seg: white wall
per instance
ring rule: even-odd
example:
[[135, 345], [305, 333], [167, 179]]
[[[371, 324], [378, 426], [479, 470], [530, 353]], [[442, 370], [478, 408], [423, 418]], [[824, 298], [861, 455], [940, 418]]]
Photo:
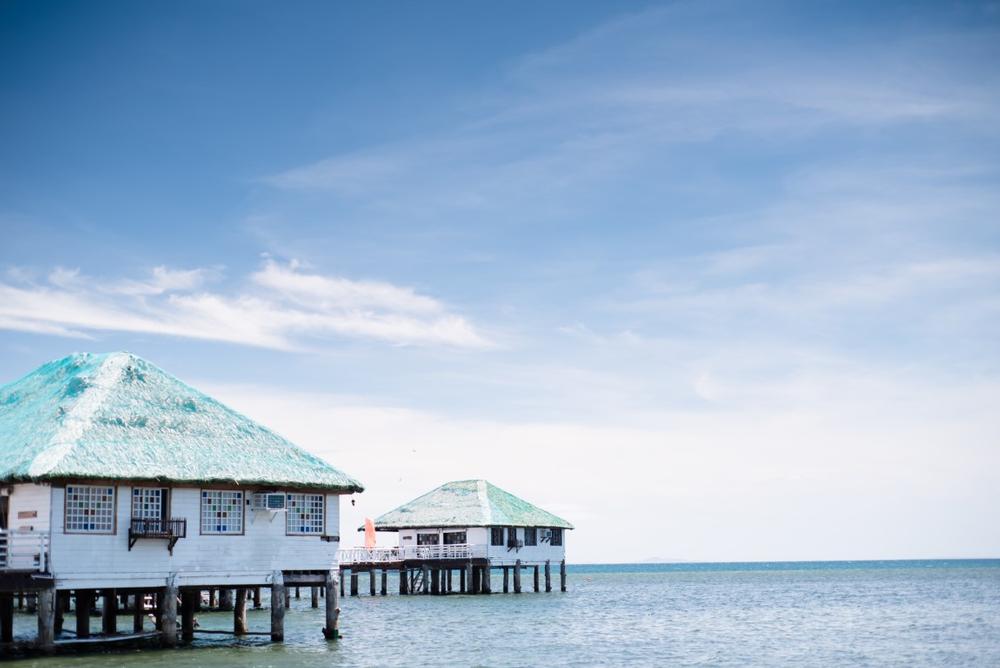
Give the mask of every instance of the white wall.
[[[48, 530], [50, 523], [50, 489], [48, 485], [25, 484], [15, 484], [12, 490], [9, 503], [9, 529], [14, 530], [29, 530], [44, 531]], [[19, 519], [19, 514], [26, 515]]]
[[[52, 522], [51, 555], [52, 569], [59, 588], [115, 586], [120, 587], [161, 585], [170, 572], [177, 573], [179, 586], [199, 584], [266, 584], [273, 570], [326, 570], [334, 566], [339, 542], [324, 542], [317, 536], [286, 536], [285, 513], [255, 512], [245, 505], [244, 535], [200, 535], [201, 488], [171, 488], [170, 517], [187, 519], [187, 537], [179, 539], [170, 556], [165, 539], [139, 539], [132, 549], [128, 551], [128, 529], [131, 517], [131, 486], [118, 486], [116, 492], [116, 534], [68, 534], [64, 532], [64, 487], [52, 487]], [[328, 494], [326, 500], [325, 534], [339, 535], [339, 494]]]
[[[568, 531], [563, 529], [563, 546], [555, 546], [541, 541], [542, 528], [538, 528], [538, 546], [524, 546], [519, 549], [508, 550], [506, 543], [506, 530], [510, 529], [505, 527], [504, 546], [490, 546], [490, 529], [485, 527], [466, 528], [468, 545], [488, 546], [487, 554], [493, 565], [513, 565], [519, 558], [523, 564], [543, 563], [548, 560], [555, 564], [565, 558], [565, 547]], [[417, 547], [417, 533], [454, 531], [463, 529], [447, 528], [427, 528], [425, 529], [406, 529], [399, 531], [399, 545], [405, 547]], [[517, 538], [523, 542], [524, 536], [524, 528], [517, 528]], [[438, 540], [443, 545], [443, 537]]]

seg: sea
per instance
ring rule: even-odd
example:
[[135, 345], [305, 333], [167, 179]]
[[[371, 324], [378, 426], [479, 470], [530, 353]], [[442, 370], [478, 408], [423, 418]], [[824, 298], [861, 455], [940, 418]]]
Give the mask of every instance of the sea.
[[[272, 645], [264, 636], [242, 641], [219, 635], [200, 635], [191, 647], [174, 650], [136, 649], [14, 660], [11, 665], [47, 667], [178, 666], [281, 666], [294, 667], [375, 666], [1000, 666], [1000, 559], [978, 560], [640, 564], [569, 565], [567, 593], [558, 592], [558, 573], [553, 573], [556, 592], [534, 594], [530, 569], [523, 573], [524, 594], [502, 594], [500, 572], [493, 573], [493, 595], [399, 596], [394, 575], [390, 580], [390, 596], [367, 596], [367, 577], [362, 575], [362, 596], [342, 599], [342, 639], [333, 643], [322, 639], [323, 609], [312, 610], [306, 588], [285, 617], [286, 642]], [[232, 613], [202, 611], [197, 617], [201, 629], [231, 629]], [[250, 630], [269, 629], [268, 610], [249, 610]], [[15, 632], [28, 638], [35, 630], [32, 616], [17, 614]], [[122, 616], [120, 628], [131, 628], [131, 617]], [[65, 626], [73, 629], [71, 614]]]

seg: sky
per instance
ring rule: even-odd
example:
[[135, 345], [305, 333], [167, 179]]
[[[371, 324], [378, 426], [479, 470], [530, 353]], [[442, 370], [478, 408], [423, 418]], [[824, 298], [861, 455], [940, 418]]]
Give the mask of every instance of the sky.
[[3, 0], [0, 4], [0, 383], [75, 351], [131, 350], [360, 478], [367, 489], [344, 508], [342, 531], [349, 546], [353, 527], [451, 479], [483, 478], [575, 523], [566, 545], [570, 562], [1000, 557], [1000, 4], [993, 2], [510, 2], [498, 3], [36, 2]]

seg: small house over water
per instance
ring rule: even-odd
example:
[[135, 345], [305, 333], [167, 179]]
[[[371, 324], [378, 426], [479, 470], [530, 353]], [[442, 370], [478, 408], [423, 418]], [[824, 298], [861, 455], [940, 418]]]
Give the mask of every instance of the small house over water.
[[452, 590], [452, 570], [459, 570], [459, 592], [490, 593], [493, 568], [503, 572], [503, 591], [509, 591], [512, 573], [514, 592], [521, 593], [521, 568], [531, 568], [534, 576], [534, 590], [539, 591], [539, 568], [544, 569], [546, 592], [551, 590], [551, 563], [560, 565], [561, 589], [565, 591], [565, 548], [566, 532], [574, 528], [572, 524], [484, 480], [480, 479], [449, 482], [377, 518], [374, 522], [374, 530], [398, 532], [398, 545], [393, 548], [362, 548], [341, 550], [341, 567], [352, 569], [352, 594], [356, 592], [355, 573], [366, 570], [372, 573], [372, 588], [374, 592], [374, 569], [392, 567], [400, 568], [400, 593], [446, 593]]
[[[103, 638], [157, 635], [169, 646], [177, 642], [177, 600], [180, 595], [181, 639], [192, 639], [193, 613], [206, 589], [235, 595], [234, 633], [247, 634], [245, 610], [249, 590], [258, 606], [260, 586], [272, 588], [271, 638], [283, 639], [283, 599], [287, 585], [333, 588], [339, 537], [340, 497], [364, 490], [358, 481], [258, 424], [131, 353], [77, 354], [45, 364], [24, 378], [0, 387], [0, 645], [11, 642], [12, 595], [18, 591], [37, 594], [39, 647], [50, 651], [57, 643], [82, 641], [91, 637], [89, 617], [97, 596], [103, 598]], [[117, 606], [130, 594], [135, 604], [133, 634], [120, 634], [116, 628]], [[61, 638], [62, 616], [74, 604], [77, 623], [72, 639]], [[156, 629], [145, 628], [139, 600], [155, 600]], [[327, 636], [336, 636], [337, 596], [327, 598]]]

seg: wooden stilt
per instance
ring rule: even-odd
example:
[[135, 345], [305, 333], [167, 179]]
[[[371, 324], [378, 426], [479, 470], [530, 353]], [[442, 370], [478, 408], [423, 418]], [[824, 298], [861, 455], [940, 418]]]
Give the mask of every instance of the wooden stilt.
[[247, 588], [241, 587], [236, 589], [235, 594], [235, 599], [233, 611], [233, 625], [234, 635], [241, 636], [246, 634], [248, 629], [247, 620]]
[[9, 643], [13, 641], [13, 626], [14, 604], [14, 597], [12, 593], [0, 592], [0, 643]]
[[320, 588], [316, 586], [310, 587], [311, 608], [315, 609], [319, 607]]
[[467, 594], [467, 579], [466, 575], [468, 570], [468, 565], [464, 568], [460, 569], [460, 593]]
[[446, 590], [449, 594], [453, 592], [453, 569], [448, 568], [446, 572], [446, 576], [447, 582]]
[[59, 635], [63, 632], [64, 624], [65, 598], [68, 592], [64, 590], [62, 591], [57, 591], [55, 597], [55, 609], [54, 632], [55, 636]]
[[139, 633], [143, 632], [144, 618], [143, 600], [144, 598], [141, 593], [137, 593], [134, 597], [134, 603], [132, 611], [133, 617], [133, 633]]
[[483, 588], [483, 593], [487, 594], [491, 594], [491, 587], [492, 583], [491, 580], [492, 568], [491, 561], [488, 559], [485, 567], [484, 565], [483, 572], [482, 584]]
[[284, 637], [285, 598], [286, 594], [282, 572], [277, 570], [272, 573], [271, 596], [271, 640], [274, 642], [282, 642]]
[[353, 596], [358, 596], [359, 574], [358, 572], [352, 569], [350, 577], [350, 594], [353, 598]]
[[232, 611], [234, 606], [233, 597], [233, 590], [228, 588], [220, 588], [218, 594], [218, 609], [221, 611]]
[[47, 588], [38, 592], [36, 599], [38, 627], [38, 637], [37, 641], [39, 649], [47, 653], [53, 652], [55, 648], [55, 634], [54, 630], [55, 620], [55, 589]]
[[81, 590], [75, 591], [76, 605], [76, 635], [78, 639], [90, 637], [90, 616], [93, 605], [94, 595], [93, 591]]
[[300, 595], [300, 587], [296, 586], [298, 587], [295, 587], [295, 598], [296, 600], [300, 600], [301, 596]]
[[478, 566], [474, 567], [470, 565], [469, 567], [471, 575], [470, 580], [471, 584], [469, 593], [477, 594], [481, 593], [481, 570]]
[[370, 595], [375, 597], [376, 593], [376, 573], [374, 567], [369, 570], [369, 583]]
[[440, 569], [436, 567], [431, 569], [431, 593], [435, 595], [440, 594]]
[[161, 598], [161, 615], [160, 622], [163, 644], [168, 647], [176, 646], [177, 642], [177, 600], [178, 590], [176, 578], [176, 574], [172, 574], [168, 577], [166, 586]]
[[381, 571], [380, 593], [383, 597], [387, 595], [388, 581], [388, 571], [384, 567]]
[[345, 578], [346, 580], [345, 574], [342, 569], [339, 574], [339, 595], [343, 598], [345, 595]]
[[194, 625], [195, 605], [196, 599], [201, 597], [200, 591], [196, 590], [184, 590], [181, 594], [181, 630], [182, 634], [181, 638], [182, 642], [186, 644], [192, 642], [194, 637]]
[[521, 562], [519, 558], [515, 563], [514, 570], [514, 593], [519, 594], [522, 592], [521, 587]]
[[117, 633], [117, 602], [118, 604], [117, 592], [113, 589], [102, 590], [103, 601], [102, 610], [102, 632], [106, 635], [113, 635]]
[[422, 589], [421, 593], [426, 595], [430, 593], [429, 572], [429, 567], [426, 563], [421, 565], [422, 575]]
[[284, 608], [286, 609], [290, 609], [291, 605], [291, 597], [290, 592], [286, 590], [286, 594], [284, 600]]
[[336, 640], [339, 636], [339, 616], [340, 612], [338, 591], [339, 587], [337, 580], [339, 579], [339, 570], [333, 569], [327, 573], [324, 585], [326, 602], [326, 622], [323, 631], [324, 637], [330, 640]]
[[408, 595], [408, 588], [407, 571], [404, 566], [400, 566], [399, 571], [399, 595]]
[[544, 565], [545, 587], [545, 592], [551, 592], [551, 572], [550, 561], [546, 560]]
[[261, 592], [261, 587], [257, 586], [254, 589], [254, 608], [258, 609], [262, 607]]
[[218, 608], [219, 604], [219, 590], [215, 588], [210, 588], [208, 591], [209, 597], [208, 605], [210, 610], [214, 610]]
[[533, 589], [536, 594], [540, 591], [539, 567], [536, 563], [533, 568]]
[[509, 567], [504, 566], [502, 567], [503, 573], [503, 587], [502, 589], [503, 593], [509, 593]]
[[567, 578], [566, 563], [564, 558], [560, 563], [560, 585], [562, 593], [567, 591]]
[[24, 592], [17, 592], [17, 604], [18, 610], [24, 611], [25, 606], [25, 596]]

